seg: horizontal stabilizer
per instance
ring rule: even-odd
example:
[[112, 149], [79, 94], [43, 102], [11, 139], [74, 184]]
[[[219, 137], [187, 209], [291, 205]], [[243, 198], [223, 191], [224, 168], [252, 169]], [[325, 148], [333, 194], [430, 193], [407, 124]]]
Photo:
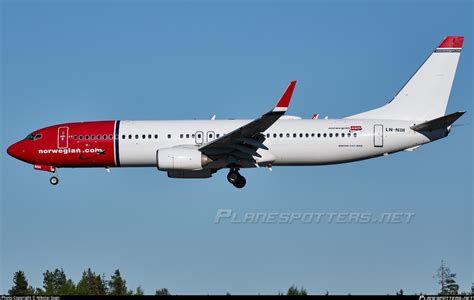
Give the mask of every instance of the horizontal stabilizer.
[[416, 131], [429, 131], [439, 129], [446, 128], [453, 124], [456, 120], [462, 116], [465, 112], [457, 112], [438, 118], [422, 123], [413, 126], [410, 128]]

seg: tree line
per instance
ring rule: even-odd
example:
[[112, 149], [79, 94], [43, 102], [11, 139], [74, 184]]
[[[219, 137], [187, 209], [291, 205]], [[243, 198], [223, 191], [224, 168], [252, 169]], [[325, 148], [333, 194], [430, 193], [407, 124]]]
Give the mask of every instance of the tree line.
[[[143, 290], [140, 285], [134, 290], [128, 288], [125, 281], [118, 268], [107, 280], [104, 275], [98, 275], [89, 268], [82, 273], [82, 277], [77, 284], [67, 277], [63, 269], [56, 269], [52, 271], [47, 270], [43, 275], [43, 288], [34, 288], [29, 284], [24, 272], [20, 270], [14, 273], [13, 280], [13, 286], [7, 293], [12, 296], [29, 295], [116, 295], [145, 295]], [[155, 291], [155, 295], [171, 295], [165, 287]]]
[[[139, 286], [134, 290], [128, 288], [125, 281], [118, 268], [108, 279], [103, 275], [96, 274], [89, 268], [82, 273], [82, 277], [77, 284], [67, 277], [63, 269], [56, 269], [52, 271], [47, 270], [43, 275], [43, 288], [34, 288], [29, 284], [24, 272], [20, 270], [14, 273], [13, 278], [13, 284], [12, 288], [8, 290], [8, 294], [13, 296], [34, 295], [114, 295], [145, 295], [144, 290]], [[474, 283], [472, 284], [470, 292], [459, 292], [459, 286], [456, 281], [456, 273], [451, 272], [450, 268], [442, 261], [434, 276], [440, 288], [438, 295], [444, 296], [465, 295], [474, 295]], [[308, 295], [307, 290], [303, 287], [299, 288], [294, 284], [284, 293], [277, 293], [280, 295]], [[155, 291], [155, 295], [171, 295], [167, 288], [162, 288]], [[395, 295], [404, 295], [403, 289], [400, 289]], [[329, 291], [326, 291], [325, 295], [329, 295]]]

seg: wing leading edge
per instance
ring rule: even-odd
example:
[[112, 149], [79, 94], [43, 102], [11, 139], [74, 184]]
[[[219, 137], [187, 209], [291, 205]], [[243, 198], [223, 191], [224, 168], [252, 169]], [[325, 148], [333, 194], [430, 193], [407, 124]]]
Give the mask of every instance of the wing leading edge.
[[213, 141], [200, 147], [199, 150], [204, 154], [211, 158], [214, 162], [207, 166], [209, 168], [221, 168], [231, 164], [246, 165], [248, 164], [258, 166], [257, 161], [254, 157], [261, 158], [261, 155], [256, 151], [260, 149], [269, 150], [263, 143], [266, 139], [262, 133], [277, 121], [287, 110], [297, 81], [292, 81], [289, 85], [276, 105], [272, 110], [264, 114], [259, 118], [252, 121]]

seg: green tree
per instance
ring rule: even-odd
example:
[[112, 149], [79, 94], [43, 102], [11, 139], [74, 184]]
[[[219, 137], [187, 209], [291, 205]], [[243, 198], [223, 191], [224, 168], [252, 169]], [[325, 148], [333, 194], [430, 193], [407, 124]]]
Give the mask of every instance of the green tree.
[[142, 286], [139, 286], [136, 288], [135, 295], [139, 295], [140, 296], [144, 295], [144, 292], [142, 288], [140, 287]]
[[403, 296], [404, 294], [404, 293], [403, 289], [400, 289], [397, 293], [396, 291], [396, 295], [399, 296]]
[[301, 289], [298, 289], [298, 287], [294, 285], [293, 285], [288, 289], [287, 294], [289, 296], [305, 296], [307, 295], [307, 291], [302, 286]]
[[86, 271], [84, 271], [81, 280], [77, 283], [76, 293], [79, 295], [107, 295], [107, 283], [104, 276], [96, 275], [90, 268]]
[[74, 295], [76, 291], [76, 288], [74, 283], [71, 279], [67, 279], [67, 278], [63, 269], [56, 269], [52, 272], [48, 270], [43, 274], [43, 282], [44, 294], [57, 295]]
[[13, 281], [13, 285], [11, 289], [8, 292], [9, 295], [15, 296], [30, 295], [34, 294], [34, 289], [30, 286], [29, 285], [25, 275], [23, 271], [19, 270], [19, 271], [14, 273]]
[[459, 286], [456, 282], [456, 273], [452, 273], [449, 267], [445, 266], [444, 262], [442, 259], [441, 264], [441, 265], [438, 269], [434, 277], [438, 282], [439, 285], [440, 283], [441, 289], [438, 295], [458, 295], [459, 290]]
[[155, 295], [160, 296], [166, 296], [171, 295], [167, 288], [161, 288], [163, 289], [156, 290]]
[[108, 281], [109, 290], [109, 294], [112, 295], [127, 295], [128, 291], [127, 292], [126, 282], [122, 277], [119, 270], [117, 269], [111, 277], [110, 281]]

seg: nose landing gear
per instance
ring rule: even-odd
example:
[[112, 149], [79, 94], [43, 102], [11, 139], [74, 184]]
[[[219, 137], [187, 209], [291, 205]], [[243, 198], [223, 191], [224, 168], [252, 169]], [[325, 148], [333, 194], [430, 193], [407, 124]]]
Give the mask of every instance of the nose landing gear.
[[59, 182], [59, 180], [57, 176], [57, 168], [54, 168], [53, 170], [53, 174], [51, 178], [50, 179], [50, 183], [53, 185], [57, 185]]
[[52, 176], [50, 179], [50, 183], [53, 185], [57, 185], [59, 183], [59, 179], [55, 176]]
[[227, 176], [227, 180], [237, 188], [243, 188], [246, 184], [246, 180], [238, 171], [240, 170], [237, 168], [231, 168]]

